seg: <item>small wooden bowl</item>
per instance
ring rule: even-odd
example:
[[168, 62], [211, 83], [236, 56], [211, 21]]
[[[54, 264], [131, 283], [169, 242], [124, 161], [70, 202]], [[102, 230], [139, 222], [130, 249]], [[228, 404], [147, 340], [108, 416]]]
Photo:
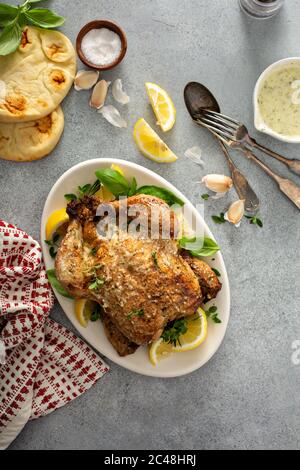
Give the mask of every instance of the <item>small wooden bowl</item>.
[[[111, 21], [107, 20], [96, 20], [86, 24], [80, 31], [77, 37], [76, 44], [77, 53], [81, 61], [87, 66], [94, 69], [101, 71], [109, 70], [115, 67], [121, 63], [124, 58], [127, 51], [127, 39], [125, 33], [122, 28], [115, 23]], [[83, 37], [90, 31], [94, 29], [100, 29], [102, 28], [106, 28], [118, 34], [121, 40], [121, 52], [119, 56], [115, 61], [110, 64], [99, 66], [89, 62], [83, 53], [81, 48], [82, 42]]]

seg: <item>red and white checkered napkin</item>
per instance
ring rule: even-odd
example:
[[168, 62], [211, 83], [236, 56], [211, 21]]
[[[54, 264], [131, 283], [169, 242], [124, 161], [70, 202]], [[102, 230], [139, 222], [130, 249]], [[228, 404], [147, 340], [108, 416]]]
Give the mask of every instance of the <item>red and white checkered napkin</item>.
[[53, 295], [47, 279], [39, 244], [24, 232], [0, 220], [0, 449], [6, 448], [14, 439], [29, 420], [44, 416], [59, 408], [88, 390], [108, 369], [101, 359], [81, 340], [64, 328], [47, 317], [53, 304]]

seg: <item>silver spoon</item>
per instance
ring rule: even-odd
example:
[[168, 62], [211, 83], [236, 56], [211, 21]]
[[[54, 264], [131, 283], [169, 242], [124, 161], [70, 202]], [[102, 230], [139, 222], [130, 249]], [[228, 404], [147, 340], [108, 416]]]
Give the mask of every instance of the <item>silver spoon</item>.
[[[198, 120], [199, 114], [204, 110], [209, 110], [217, 112], [220, 112], [220, 108], [218, 103], [215, 98], [207, 88], [199, 83], [195, 82], [191, 82], [185, 87], [184, 96], [186, 106], [193, 120], [196, 124], [201, 125]], [[216, 136], [217, 139], [221, 147], [227, 161], [230, 169], [234, 185], [240, 199], [245, 201], [245, 208], [248, 213], [254, 214], [259, 210], [260, 202], [256, 194], [250, 185], [247, 179], [238, 169], [230, 157], [228, 150], [224, 143]]]

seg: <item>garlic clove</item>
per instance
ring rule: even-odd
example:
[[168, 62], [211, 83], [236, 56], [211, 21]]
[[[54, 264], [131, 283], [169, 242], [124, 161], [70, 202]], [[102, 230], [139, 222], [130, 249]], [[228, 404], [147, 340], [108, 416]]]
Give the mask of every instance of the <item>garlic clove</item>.
[[127, 123], [121, 116], [118, 110], [113, 106], [112, 105], [108, 105], [101, 108], [98, 112], [111, 124], [116, 127], [121, 128], [127, 128]]
[[90, 102], [90, 106], [99, 110], [100, 109], [104, 106], [107, 95], [108, 89], [111, 83], [104, 80], [100, 80], [94, 87]]
[[222, 193], [227, 193], [232, 188], [233, 184], [233, 182], [231, 178], [227, 176], [223, 175], [212, 174], [206, 176], [202, 179], [202, 183], [210, 190], [214, 192], [219, 194]]
[[115, 100], [119, 103], [123, 105], [125, 105], [129, 103], [130, 102], [130, 98], [129, 97], [123, 90], [122, 80], [120, 79], [116, 79], [118, 80], [115, 80], [112, 86], [112, 94]]
[[245, 200], [238, 200], [231, 205], [224, 217], [225, 219], [226, 220], [237, 227], [239, 227], [245, 213]]
[[74, 85], [74, 87], [76, 91], [87, 90], [91, 89], [97, 82], [99, 78], [99, 71], [94, 71], [82, 70], [77, 73], [77, 74], [75, 78]]

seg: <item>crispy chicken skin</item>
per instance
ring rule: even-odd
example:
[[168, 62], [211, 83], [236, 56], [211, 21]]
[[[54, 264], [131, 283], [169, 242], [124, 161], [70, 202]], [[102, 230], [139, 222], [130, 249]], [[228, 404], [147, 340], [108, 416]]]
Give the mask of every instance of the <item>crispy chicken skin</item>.
[[[97, 207], [104, 208], [99, 199], [86, 197], [81, 201], [73, 201], [68, 206], [70, 222], [67, 232], [56, 257], [56, 271], [58, 279], [68, 292], [76, 298], [88, 298], [97, 301], [104, 311], [104, 324], [107, 336], [120, 355], [132, 354], [139, 345], [147, 344], [159, 338], [167, 322], [193, 315], [204, 300], [199, 282], [190, 265], [179, 252], [177, 241], [173, 238], [167, 240], [160, 236], [155, 239], [145, 236], [150, 229], [147, 225], [141, 228], [141, 234], [132, 234], [127, 231], [128, 219], [133, 220], [134, 216], [127, 212], [126, 230], [121, 228], [117, 235], [110, 239], [99, 236], [97, 225], [101, 220]], [[138, 207], [138, 213], [150, 217], [150, 209], [156, 225], [162, 231], [162, 222], [168, 219], [170, 226], [170, 233], [174, 237], [177, 231], [177, 218], [164, 201], [151, 196], [140, 195], [126, 199], [129, 207]], [[114, 207], [120, 218], [125, 205], [123, 200], [105, 204], [105, 208]], [[90, 288], [97, 278], [100, 282], [96, 289]]]
[[187, 262], [190, 266], [197, 277], [201, 288], [204, 300], [202, 301], [205, 303], [216, 298], [219, 292], [222, 288], [222, 285], [219, 280], [215, 273], [208, 264], [201, 260], [197, 258], [191, 256], [188, 252], [182, 251], [181, 255]]

